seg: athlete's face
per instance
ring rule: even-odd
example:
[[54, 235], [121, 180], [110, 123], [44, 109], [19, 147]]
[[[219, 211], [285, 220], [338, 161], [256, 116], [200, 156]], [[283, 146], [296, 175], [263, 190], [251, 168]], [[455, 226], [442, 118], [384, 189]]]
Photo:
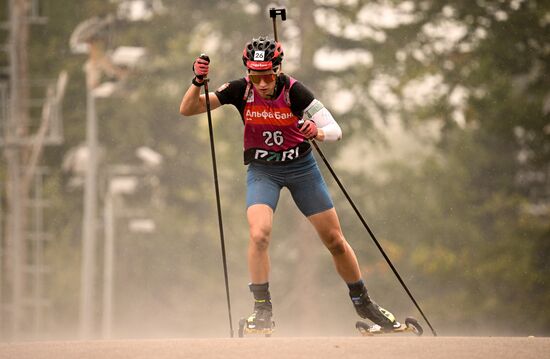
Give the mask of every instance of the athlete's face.
[[270, 70], [261, 71], [249, 70], [249, 78], [253, 85], [260, 95], [264, 98], [270, 98], [273, 94], [275, 89], [276, 79], [278, 72], [274, 72], [271, 68]]

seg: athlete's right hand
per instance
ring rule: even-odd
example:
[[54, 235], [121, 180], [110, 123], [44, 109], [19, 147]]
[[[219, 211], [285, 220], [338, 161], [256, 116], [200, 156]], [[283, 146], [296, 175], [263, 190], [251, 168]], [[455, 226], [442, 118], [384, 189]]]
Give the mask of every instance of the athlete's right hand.
[[207, 55], [202, 54], [201, 56], [200, 56], [194, 61], [193, 66], [193, 71], [195, 75], [195, 76], [199, 82], [202, 82], [203, 78], [207, 76], [209, 71], [209, 61], [210, 61]]

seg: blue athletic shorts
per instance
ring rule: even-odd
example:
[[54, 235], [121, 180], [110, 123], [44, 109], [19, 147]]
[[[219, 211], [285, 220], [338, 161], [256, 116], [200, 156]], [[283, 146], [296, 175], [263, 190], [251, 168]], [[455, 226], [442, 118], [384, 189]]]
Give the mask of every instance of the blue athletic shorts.
[[247, 208], [255, 204], [265, 204], [271, 207], [275, 212], [279, 198], [280, 192], [283, 187], [287, 187], [300, 211], [306, 216], [310, 216], [327, 210], [333, 208], [333, 204], [325, 182], [320, 172], [315, 159], [311, 152], [309, 154], [295, 161], [282, 165], [271, 165], [252, 162], [248, 165], [247, 176]]

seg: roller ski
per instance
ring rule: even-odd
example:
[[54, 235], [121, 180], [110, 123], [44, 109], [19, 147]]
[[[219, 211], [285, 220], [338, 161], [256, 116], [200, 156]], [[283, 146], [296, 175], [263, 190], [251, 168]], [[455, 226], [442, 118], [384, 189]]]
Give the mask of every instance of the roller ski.
[[393, 327], [388, 329], [376, 324], [370, 325], [363, 321], [356, 321], [356, 327], [362, 336], [372, 336], [384, 334], [393, 334], [410, 332], [416, 334], [414, 335], [421, 336], [423, 333], [423, 329], [415, 318], [407, 317], [405, 320], [405, 324], [401, 324], [397, 321], [398, 327]]
[[361, 318], [371, 320], [375, 325], [370, 325], [363, 321], [359, 321], [356, 323], [356, 327], [363, 336], [372, 336], [382, 334], [393, 334], [398, 333], [411, 332], [419, 336], [423, 334], [423, 329], [415, 318], [406, 318], [405, 324], [399, 323], [391, 312], [381, 307], [368, 296], [366, 289], [364, 289], [360, 292], [355, 294], [349, 293], [357, 313]]
[[266, 337], [270, 337], [274, 331], [275, 323], [272, 319], [272, 312], [270, 308], [260, 308], [255, 309], [253, 313], [247, 318], [240, 319], [239, 324], [238, 336], [242, 338], [246, 335], [263, 335]]

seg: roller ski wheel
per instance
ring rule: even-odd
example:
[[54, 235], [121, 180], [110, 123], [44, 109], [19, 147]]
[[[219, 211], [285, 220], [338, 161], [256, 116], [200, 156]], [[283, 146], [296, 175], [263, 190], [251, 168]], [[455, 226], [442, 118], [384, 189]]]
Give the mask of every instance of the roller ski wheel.
[[417, 320], [411, 317], [407, 317], [404, 324], [400, 324], [400, 326], [392, 329], [387, 329], [375, 324], [374, 325], [370, 325], [362, 321], [356, 321], [356, 327], [362, 336], [372, 336], [386, 334], [390, 334], [405, 333], [409, 332], [421, 337], [423, 333], [423, 329], [420, 325]]
[[410, 331], [411, 331], [418, 336], [421, 336], [423, 333], [424, 332], [422, 327], [416, 319], [411, 317], [407, 317], [405, 321], [406, 326], [408, 327]]
[[249, 335], [263, 335], [266, 337], [271, 337], [275, 327], [275, 323], [272, 319], [270, 327], [257, 328], [254, 323], [245, 318], [241, 318], [239, 321], [239, 326], [238, 333], [239, 339]]

